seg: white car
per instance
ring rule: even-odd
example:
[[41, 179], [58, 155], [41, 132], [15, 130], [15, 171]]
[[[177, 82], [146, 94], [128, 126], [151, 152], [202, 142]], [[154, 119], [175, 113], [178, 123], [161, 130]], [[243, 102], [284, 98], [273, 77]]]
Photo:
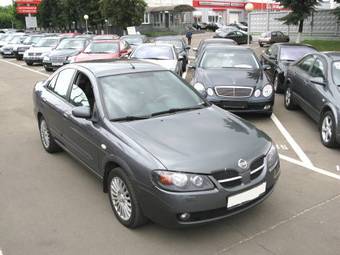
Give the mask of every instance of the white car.
[[56, 48], [59, 43], [64, 38], [60, 37], [45, 37], [47, 38], [42, 38], [37, 44], [32, 46], [31, 48], [26, 51], [25, 52], [23, 58], [27, 65], [32, 65], [36, 63], [42, 64], [44, 57], [50, 54], [51, 51]]
[[138, 59], [147, 61], [152, 63], [157, 64], [167, 69], [172, 71], [181, 76], [182, 74], [182, 57], [177, 55], [175, 47], [172, 45], [163, 44], [147, 43], [148, 44], [143, 44], [139, 46], [134, 50], [130, 56], [130, 59]]
[[23, 33], [9, 33], [11, 34], [6, 34], [0, 41], [0, 53], [4, 56], [13, 56], [13, 49], [18, 46], [17, 45], [21, 43], [24, 38], [25, 34]]

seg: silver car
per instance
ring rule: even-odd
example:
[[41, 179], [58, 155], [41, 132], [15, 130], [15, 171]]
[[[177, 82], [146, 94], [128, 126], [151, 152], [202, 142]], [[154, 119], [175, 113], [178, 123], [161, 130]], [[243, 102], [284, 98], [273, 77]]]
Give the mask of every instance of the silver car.
[[23, 33], [15, 33], [8, 35], [1, 43], [0, 47], [0, 52], [3, 57], [14, 57], [14, 50], [16, 50], [19, 44], [20, 44], [24, 41], [23, 40], [28, 36]]
[[172, 45], [165, 44], [157, 45], [154, 43], [146, 43], [148, 44], [143, 44], [139, 46], [134, 50], [130, 56], [131, 59], [138, 59], [147, 61], [153, 63], [157, 64], [171, 71], [172, 71], [181, 76], [183, 71], [182, 68], [182, 63], [183, 57], [179, 56], [176, 52], [175, 47]]
[[56, 48], [59, 43], [64, 38], [60, 37], [45, 37], [47, 38], [42, 38], [36, 45], [32, 46], [29, 50], [25, 51], [23, 58], [27, 65], [32, 65], [36, 63], [42, 64], [44, 57], [48, 55], [52, 50]]

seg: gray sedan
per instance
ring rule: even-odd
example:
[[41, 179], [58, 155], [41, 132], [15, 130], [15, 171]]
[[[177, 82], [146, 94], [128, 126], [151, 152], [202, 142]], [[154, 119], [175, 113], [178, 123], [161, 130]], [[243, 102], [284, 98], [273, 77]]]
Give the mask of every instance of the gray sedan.
[[187, 83], [171, 72], [151, 63], [134, 61], [117, 61], [109, 63], [90, 63], [72, 64], [61, 68], [48, 79], [37, 84], [34, 91], [34, 108], [44, 149], [50, 153], [64, 149], [86, 166], [102, 181], [104, 192], [107, 192], [114, 214], [123, 225], [132, 228], [142, 225], [148, 219], [170, 227], [185, 226], [213, 221], [241, 212], [260, 203], [270, 195], [280, 174], [278, 153], [270, 138], [251, 124], [209, 103]]

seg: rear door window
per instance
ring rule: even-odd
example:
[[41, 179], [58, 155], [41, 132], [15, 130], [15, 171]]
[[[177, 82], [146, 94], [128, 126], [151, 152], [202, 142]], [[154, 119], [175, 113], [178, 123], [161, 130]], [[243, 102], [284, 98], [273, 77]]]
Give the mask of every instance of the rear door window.
[[68, 97], [67, 96], [68, 90], [73, 79], [75, 72], [75, 70], [73, 69], [68, 68], [60, 72], [58, 76], [57, 80], [53, 89], [54, 92], [60, 96], [64, 98]]

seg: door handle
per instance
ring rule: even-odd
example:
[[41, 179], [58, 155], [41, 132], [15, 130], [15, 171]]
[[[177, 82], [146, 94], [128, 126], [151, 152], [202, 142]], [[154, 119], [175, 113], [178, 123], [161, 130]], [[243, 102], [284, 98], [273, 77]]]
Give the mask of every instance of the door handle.
[[63, 115], [65, 119], [69, 119], [70, 117], [70, 115], [68, 113], [64, 112]]

